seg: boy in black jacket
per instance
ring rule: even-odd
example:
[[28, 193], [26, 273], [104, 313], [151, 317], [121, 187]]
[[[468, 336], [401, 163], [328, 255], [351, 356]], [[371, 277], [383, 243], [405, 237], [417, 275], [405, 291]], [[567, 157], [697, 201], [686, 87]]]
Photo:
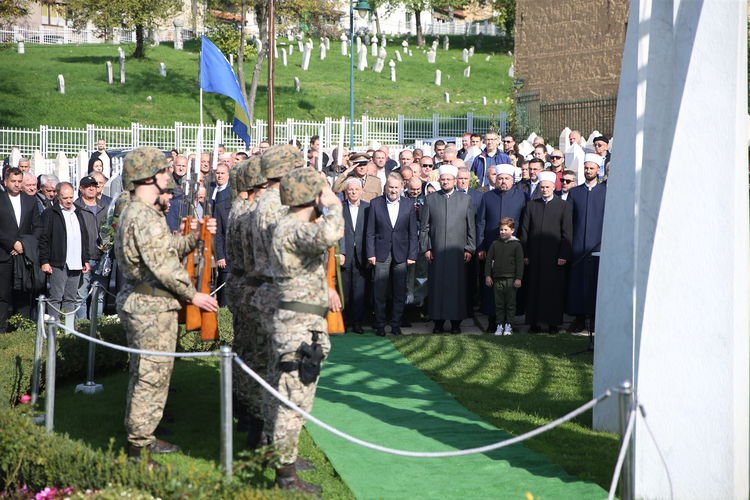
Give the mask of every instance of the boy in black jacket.
[[516, 289], [521, 287], [524, 267], [522, 246], [519, 239], [513, 236], [515, 221], [509, 217], [504, 217], [500, 219], [499, 230], [499, 239], [494, 241], [487, 252], [485, 266], [485, 284], [489, 287], [494, 287], [494, 294], [497, 323], [497, 328], [493, 335], [512, 335], [512, 322], [515, 316], [516, 298]]

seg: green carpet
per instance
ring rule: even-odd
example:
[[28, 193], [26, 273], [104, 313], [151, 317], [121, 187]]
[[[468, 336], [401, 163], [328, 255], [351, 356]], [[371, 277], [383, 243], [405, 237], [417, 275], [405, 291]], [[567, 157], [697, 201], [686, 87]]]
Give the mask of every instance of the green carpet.
[[[486, 423], [462, 406], [419, 370], [415, 368], [383, 337], [348, 335], [332, 338], [332, 353], [324, 368], [318, 388], [313, 414], [322, 420], [358, 438], [388, 447], [417, 451], [440, 451], [470, 448], [492, 443], [508, 438], [509, 434]], [[565, 473], [562, 468], [546, 460], [544, 456], [517, 445], [489, 453], [450, 458], [408, 458], [377, 452], [348, 442], [308, 422], [307, 428], [356, 497], [361, 499], [430, 498], [500, 498], [504, 499], [545, 498], [601, 499], [608, 495], [596, 484], [582, 481]]]

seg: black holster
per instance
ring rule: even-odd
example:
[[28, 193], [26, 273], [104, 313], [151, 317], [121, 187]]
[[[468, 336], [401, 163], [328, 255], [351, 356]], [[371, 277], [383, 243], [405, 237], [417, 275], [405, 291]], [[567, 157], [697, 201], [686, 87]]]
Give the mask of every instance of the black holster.
[[299, 359], [299, 376], [301, 381], [306, 385], [315, 382], [320, 374], [322, 361], [325, 357], [321, 346], [318, 342], [319, 336], [319, 332], [313, 331], [312, 341], [311, 345], [304, 342], [301, 344], [297, 352]]

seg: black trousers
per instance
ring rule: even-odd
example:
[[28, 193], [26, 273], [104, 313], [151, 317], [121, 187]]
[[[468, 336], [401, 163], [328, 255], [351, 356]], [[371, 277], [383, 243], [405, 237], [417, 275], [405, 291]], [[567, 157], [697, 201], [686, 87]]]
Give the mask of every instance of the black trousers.
[[402, 317], [405, 304], [406, 291], [407, 266], [406, 262], [394, 263], [391, 255], [383, 262], [376, 262], [375, 268], [374, 281], [375, 328], [383, 328], [386, 324], [386, 314], [387, 292], [390, 287], [393, 302], [391, 320], [392, 327], [400, 327]]
[[358, 262], [353, 262], [341, 269], [342, 275], [342, 283], [344, 291], [344, 308], [343, 313], [346, 327], [361, 326], [363, 322], [366, 302], [365, 296], [367, 279], [365, 269], [362, 268]]
[[13, 261], [11, 259], [6, 262], [0, 262], [0, 333], [6, 333], [8, 318], [14, 314], [20, 314], [26, 318], [30, 317], [32, 295], [28, 292], [16, 291], [13, 290]]

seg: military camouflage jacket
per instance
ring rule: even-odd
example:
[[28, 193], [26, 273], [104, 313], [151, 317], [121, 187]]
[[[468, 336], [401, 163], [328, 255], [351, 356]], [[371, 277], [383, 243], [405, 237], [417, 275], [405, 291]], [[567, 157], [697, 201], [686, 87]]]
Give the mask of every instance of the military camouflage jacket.
[[128, 311], [127, 303], [130, 295], [144, 295], [133, 293], [133, 289], [143, 283], [171, 293], [175, 298], [151, 296], [139, 297], [139, 304], [155, 311], [175, 310], [180, 308], [179, 300], [191, 301], [196, 292], [181, 261], [181, 257], [187, 254], [196, 244], [196, 235], [180, 236], [173, 235], [167, 225], [164, 214], [153, 205], [149, 205], [136, 197], [132, 197], [119, 217], [115, 243], [116, 258], [125, 279], [125, 284], [118, 295], [118, 307], [128, 312], [149, 312], [144, 310]]
[[257, 211], [258, 201], [256, 198], [252, 203], [248, 205], [248, 211], [238, 217], [238, 223], [243, 254], [243, 261], [241, 265], [245, 272], [245, 277], [254, 277], [258, 276], [255, 267], [253, 244], [253, 233], [252, 229], [256, 222], [255, 222]]
[[341, 205], [330, 208], [327, 215], [317, 222], [304, 222], [289, 214], [281, 218], [277, 224], [273, 234], [273, 276], [280, 293], [280, 300], [302, 302], [308, 304], [328, 307], [328, 289], [325, 272], [325, 253], [328, 247], [335, 245], [343, 235], [344, 225]]
[[279, 190], [274, 188], [266, 190], [259, 199], [257, 208], [250, 227], [253, 245], [253, 252], [255, 275], [270, 278], [272, 277], [271, 268], [272, 237], [274, 229], [277, 223], [288, 211], [288, 207], [281, 204]]

